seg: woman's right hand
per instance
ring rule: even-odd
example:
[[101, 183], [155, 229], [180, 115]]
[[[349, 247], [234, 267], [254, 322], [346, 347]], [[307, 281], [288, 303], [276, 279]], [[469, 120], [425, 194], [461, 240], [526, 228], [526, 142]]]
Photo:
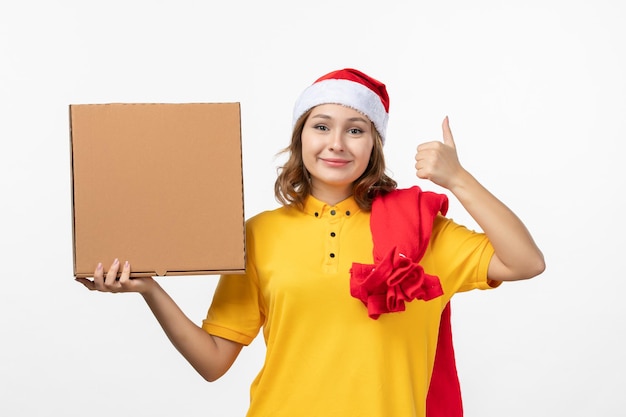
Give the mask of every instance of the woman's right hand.
[[[125, 292], [136, 292], [142, 295], [170, 340], [176, 348], [207, 381], [214, 381], [223, 375], [230, 367], [237, 357], [243, 346], [239, 343], [211, 335], [189, 319], [157, 282], [151, 277], [144, 277], [130, 278], [131, 268], [127, 261], [121, 266], [120, 262], [116, 259], [106, 273], [101, 263], [97, 267], [94, 273], [93, 279], [85, 278], [76, 278], [76, 280], [92, 291], [116, 293]], [[116, 277], [122, 267], [120, 277]]]
[[118, 259], [115, 260], [105, 275], [102, 263], [98, 264], [94, 273], [93, 280], [88, 278], [76, 278], [76, 280], [82, 284], [88, 289], [92, 291], [108, 292], [112, 293], [129, 292], [135, 292], [143, 294], [149, 292], [152, 288], [156, 287], [156, 282], [152, 277], [130, 278], [131, 267], [127, 260], [124, 264], [120, 275], [118, 279], [118, 274], [120, 267], [120, 263]]

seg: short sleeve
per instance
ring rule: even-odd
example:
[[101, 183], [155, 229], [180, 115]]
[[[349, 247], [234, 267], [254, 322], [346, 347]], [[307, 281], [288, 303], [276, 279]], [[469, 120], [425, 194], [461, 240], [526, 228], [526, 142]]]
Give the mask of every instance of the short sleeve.
[[216, 336], [246, 345], [250, 344], [257, 335], [264, 321], [264, 317], [260, 303], [258, 286], [252, 272], [252, 268], [248, 267], [246, 274], [238, 275], [225, 275], [221, 276], [214, 295], [213, 300], [202, 326], [205, 331]]
[[451, 219], [438, 215], [434, 223], [429, 246], [424, 256], [423, 266], [427, 272], [439, 276], [446, 294], [450, 294], [477, 289], [489, 289], [497, 287], [501, 282], [487, 279], [488, 266], [494, 253], [493, 247], [485, 234], [480, 232], [476, 232], [456, 223]]

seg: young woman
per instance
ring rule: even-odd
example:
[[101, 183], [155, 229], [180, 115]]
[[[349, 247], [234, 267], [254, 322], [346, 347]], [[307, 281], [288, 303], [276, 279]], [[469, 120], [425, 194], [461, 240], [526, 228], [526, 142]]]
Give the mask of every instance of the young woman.
[[252, 384], [249, 416], [426, 416], [440, 415], [442, 406], [456, 401], [456, 415], [462, 414], [449, 333], [449, 300], [458, 291], [495, 288], [503, 281], [527, 279], [540, 274], [545, 268], [543, 256], [521, 220], [460, 165], [447, 118], [443, 121], [443, 140], [418, 145], [416, 157], [416, 175], [443, 187], [456, 197], [485, 233], [474, 232], [445, 217], [448, 197], [414, 188], [396, 191], [396, 183], [385, 174], [384, 148], [389, 102], [385, 85], [360, 71], [344, 68], [321, 77], [301, 94], [294, 108], [294, 128], [287, 161], [280, 171], [274, 190], [283, 207], [250, 218], [246, 224], [247, 266], [245, 275], [222, 276], [202, 327], [190, 321], [153, 278], [129, 279], [131, 264], [115, 262], [107, 271], [99, 263], [92, 279], [79, 279], [89, 290], [141, 293], [174, 346], [205, 379], [213, 382], [227, 371], [242, 349], [262, 330], [267, 348], [264, 366]]

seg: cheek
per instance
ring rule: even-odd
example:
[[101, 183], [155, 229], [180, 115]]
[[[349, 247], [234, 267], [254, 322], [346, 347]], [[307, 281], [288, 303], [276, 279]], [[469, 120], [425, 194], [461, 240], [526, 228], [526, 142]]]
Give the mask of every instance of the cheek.
[[317, 152], [314, 146], [314, 144], [310, 139], [308, 140], [302, 135], [301, 142], [301, 155], [302, 161], [305, 167], [309, 171], [316, 159]]
[[301, 147], [303, 154], [313, 152], [313, 150], [315, 142], [309, 135], [303, 132], [301, 136]]
[[358, 151], [358, 157], [360, 165], [362, 165], [366, 167], [369, 163], [373, 152], [373, 145], [372, 145], [368, 147], [364, 147]]

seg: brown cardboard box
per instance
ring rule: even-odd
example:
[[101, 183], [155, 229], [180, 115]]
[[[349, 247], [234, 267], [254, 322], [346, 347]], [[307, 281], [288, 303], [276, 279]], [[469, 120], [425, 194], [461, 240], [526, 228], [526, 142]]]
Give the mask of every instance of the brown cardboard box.
[[131, 261], [133, 276], [194, 275], [244, 272], [245, 266], [245, 247], [240, 112], [239, 103], [193, 103], [189, 104], [88, 104], [70, 105], [73, 219], [74, 275], [78, 277], [91, 277], [98, 262], [102, 262], [106, 269], [115, 258]]

